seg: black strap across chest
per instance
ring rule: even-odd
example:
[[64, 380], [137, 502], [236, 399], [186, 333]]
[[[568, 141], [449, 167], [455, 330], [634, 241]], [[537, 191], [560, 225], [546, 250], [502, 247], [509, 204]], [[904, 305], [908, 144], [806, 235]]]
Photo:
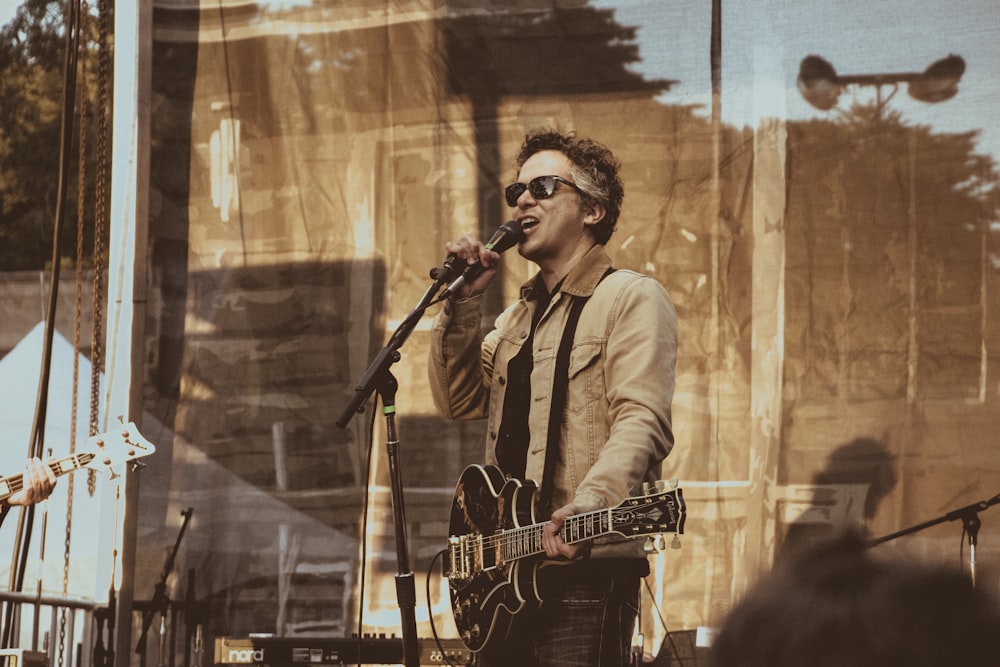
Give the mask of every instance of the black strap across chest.
[[[568, 374], [571, 351], [580, 315], [589, 297], [578, 296], [573, 299], [558, 350], [556, 359], [546, 442], [546, 451], [539, 500], [540, 517], [548, 517], [555, 508], [551, 507], [555, 468], [561, 453], [559, 445], [562, 425], [565, 417], [569, 378]], [[598, 284], [616, 270], [610, 267], [601, 277]]]

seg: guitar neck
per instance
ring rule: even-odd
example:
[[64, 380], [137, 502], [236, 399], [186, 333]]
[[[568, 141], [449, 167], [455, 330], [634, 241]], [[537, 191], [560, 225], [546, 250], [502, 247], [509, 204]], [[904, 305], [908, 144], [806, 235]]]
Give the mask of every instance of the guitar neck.
[[[59, 459], [47, 462], [48, 467], [58, 477], [83, 468], [87, 467], [96, 455], [87, 451]], [[19, 473], [8, 477], [0, 478], [0, 500], [4, 500], [22, 490], [24, 486], [23, 473]]]
[[[543, 553], [542, 536], [544, 527], [552, 522], [546, 522], [522, 527], [504, 530], [494, 536], [484, 537], [484, 540], [494, 541], [502, 562], [507, 562]], [[585, 541], [618, 532], [612, 529], [612, 516], [613, 508], [575, 515], [565, 519], [560, 531], [564, 541], [569, 544]]]

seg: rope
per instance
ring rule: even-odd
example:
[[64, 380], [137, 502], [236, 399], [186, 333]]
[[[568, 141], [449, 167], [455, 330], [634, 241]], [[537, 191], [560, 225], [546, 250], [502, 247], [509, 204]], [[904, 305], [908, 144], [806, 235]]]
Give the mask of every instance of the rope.
[[[80, 359], [82, 332], [84, 248], [87, 181], [86, 157], [88, 146], [87, 141], [90, 112], [89, 90], [87, 83], [87, 49], [85, 45], [79, 48], [78, 58], [79, 64], [78, 87], [79, 135], [77, 185], [77, 227], [73, 359], [71, 414], [69, 440], [69, 454], [75, 454], [78, 417]], [[67, 481], [67, 499], [62, 588], [62, 596], [68, 596], [69, 589], [74, 488], [74, 476], [70, 475]], [[59, 618], [57, 665], [61, 667], [65, 664], [67, 609], [62, 607]], [[87, 3], [83, 0], [80, 9], [82, 34], [87, 35], [89, 11]]]
[[[103, 366], [102, 327], [104, 291], [103, 275], [104, 257], [104, 232], [107, 216], [108, 130], [109, 108], [110, 53], [108, 36], [110, 32], [110, 0], [98, 0], [98, 82], [94, 216], [94, 243], [92, 260], [93, 278], [93, 313], [92, 318], [89, 435], [97, 435], [99, 427], [100, 374]], [[78, 99], [79, 123], [76, 272], [76, 301], [75, 305], [73, 378], [69, 452], [75, 454], [78, 415], [81, 342], [82, 334], [84, 243], [86, 224], [88, 135], [93, 114], [87, 75], [91, 70], [86, 42], [82, 40], [78, 47], [79, 75]], [[74, 481], [71, 474], [68, 483], [62, 590], [64, 597], [69, 591]], [[67, 610], [62, 608], [59, 621], [57, 664], [61, 667], [65, 662]], [[89, 34], [92, 21], [87, 0], [80, 0], [81, 34]], [[87, 482], [89, 495], [93, 497], [96, 487], [96, 472], [89, 468]]]

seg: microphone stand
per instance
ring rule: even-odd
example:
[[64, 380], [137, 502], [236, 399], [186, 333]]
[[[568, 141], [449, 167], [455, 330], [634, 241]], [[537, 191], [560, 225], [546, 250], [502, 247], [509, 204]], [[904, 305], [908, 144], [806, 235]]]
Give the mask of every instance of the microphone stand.
[[354, 396], [335, 423], [343, 429], [355, 414], [363, 412], [365, 403], [375, 390], [379, 393], [386, 421], [387, 440], [386, 444], [389, 466], [397, 562], [397, 573], [395, 577], [397, 602], [400, 609], [403, 646], [404, 667], [419, 667], [420, 660], [415, 617], [416, 598], [414, 576], [410, 569], [406, 535], [406, 527], [402, 476], [398, 458], [399, 443], [395, 423], [395, 393], [399, 383], [390, 371], [390, 366], [401, 359], [399, 350], [412, 332], [423, 313], [434, 302], [434, 297], [451, 275], [451, 267], [446, 266], [444, 270], [436, 272], [435, 281], [423, 296], [418, 304], [400, 324], [385, 347], [378, 352], [356, 387]]
[[963, 528], [968, 535], [970, 550], [970, 576], [974, 587], [976, 583], [976, 548], [978, 541], [978, 534], [981, 523], [978, 513], [1000, 502], [1000, 493], [988, 500], [984, 500], [956, 509], [936, 518], [869, 541], [867, 546], [871, 547], [924, 529], [947, 521], [962, 520]]
[[163, 662], [166, 617], [172, 603], [166, 594], [167, 580], [173, 569], [174, 562], [186, 529], [193, 513], [193, 508], [190, 507], [180, 513], [184, 518], [172, 549], [167, 558], [160, 576], [159, 580], [155, 586], [152, 600], [144, 612], [141, 634], [136, 646], [135, 653], [140, 656], [140, 667], [146, 667], [147, 637], [154, 615], [159, 612], [161, 617], [160, 654], [159, 658], [162, 666]]

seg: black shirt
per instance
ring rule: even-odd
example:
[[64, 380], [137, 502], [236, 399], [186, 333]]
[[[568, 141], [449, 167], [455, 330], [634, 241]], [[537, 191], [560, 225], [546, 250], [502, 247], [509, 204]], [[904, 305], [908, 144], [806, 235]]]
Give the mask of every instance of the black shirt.
[[523, 481], [525, 477], [527, 452], [530, 439], [528, 420], [531, 398], [531, 375], [533, 368], [533, 337], [536, 326], [551, 302], [552, 296], [559, 291], [562, 281], [557, 284], [550, 295], [545, 288], [540, 276], [527, 298], [531, 300], [538, 298], [528, 336], [523, 343], [519, 352], [509, 361], [507, 369], [507, 383], [496, 449], [496, 454], [499, 466], [505, 474]]

